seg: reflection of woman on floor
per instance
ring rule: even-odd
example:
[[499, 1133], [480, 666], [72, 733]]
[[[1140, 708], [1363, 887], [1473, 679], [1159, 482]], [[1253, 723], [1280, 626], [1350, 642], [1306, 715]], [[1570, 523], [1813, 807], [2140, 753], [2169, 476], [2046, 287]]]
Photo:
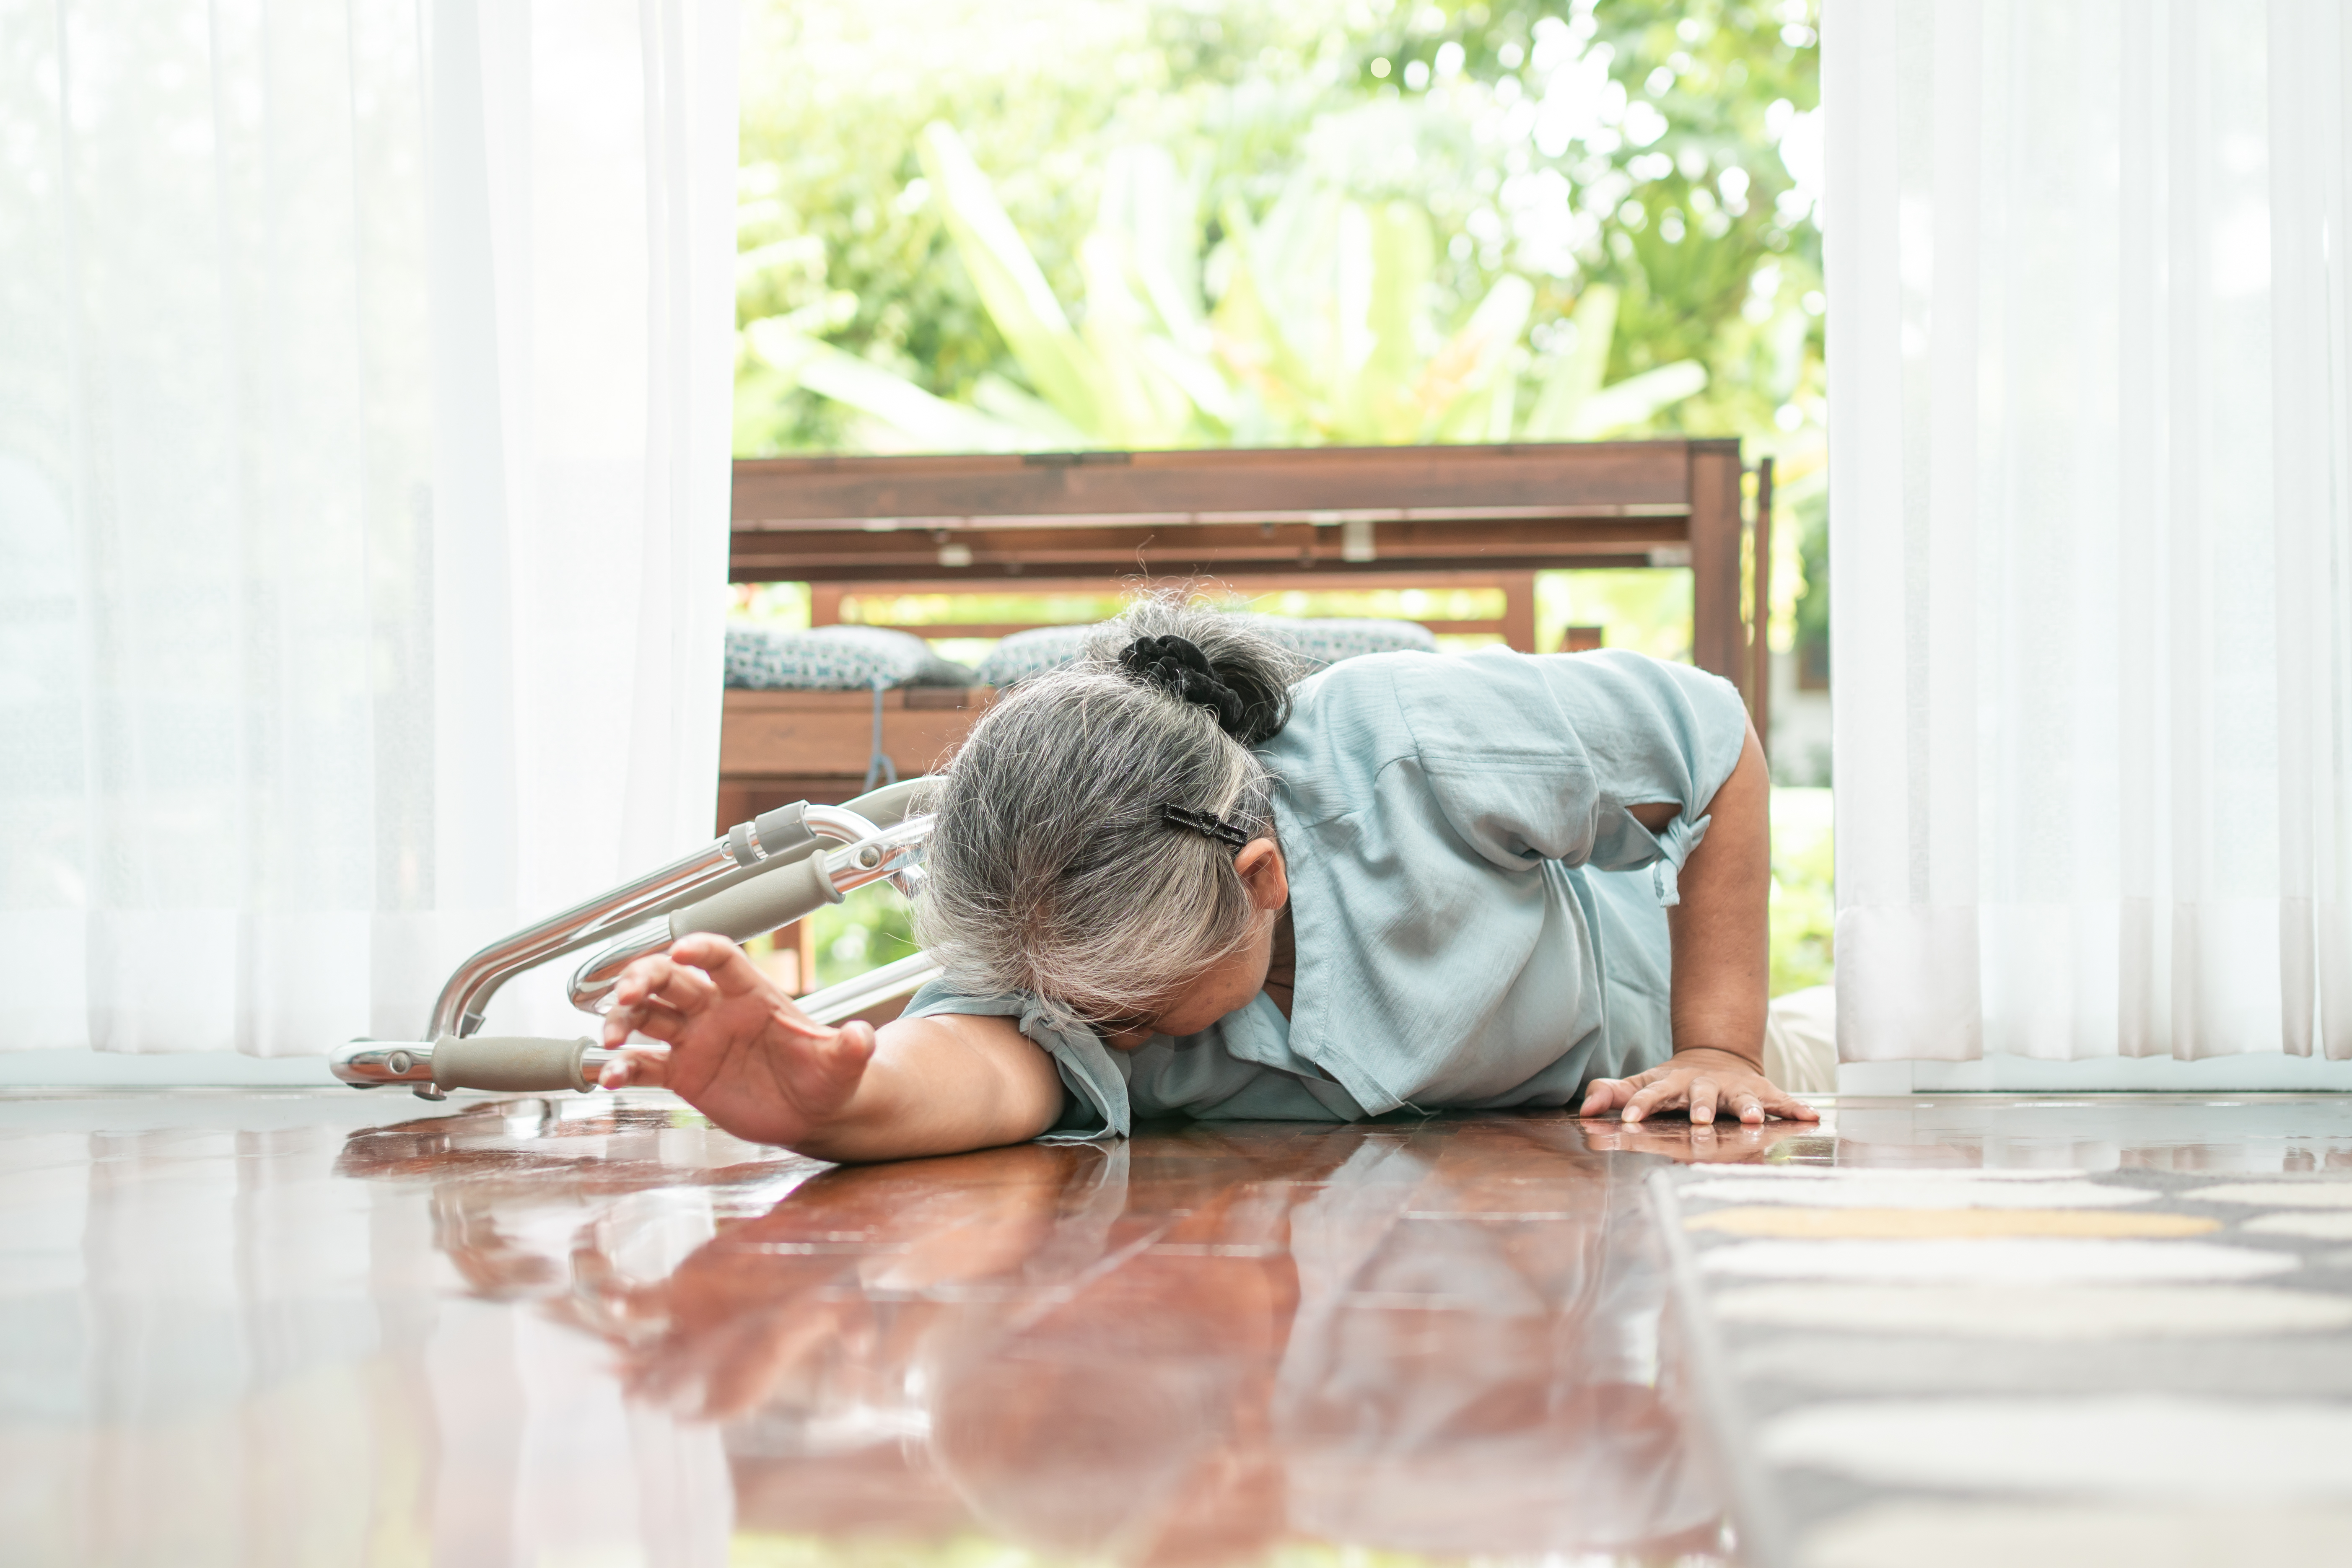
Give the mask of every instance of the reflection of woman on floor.
[[693, 936], [625, 973], [604, 1036], [615, 1045], [638, 1030], [670, 1047], [633, 1049], [604, 1083], [667, 1084], [730, 1131], [833, 1160], [872, 1160], [964, 1150], [1046, 1135], [1124, 1134], [1137, 1117], [1356, 1120], [1401, 1109], [1564, 1107], [1630, 1120], [1685, 1109], [1694, 1121], [1814, 1116], [1763, 1077], [1769, 777], [1736, 692], [1718, 678], [1629, 653], [1365, 656], [1298, 681], [1294, 658], [1231, 616], [1140, 604], [1078, 663], [1024, 682], [983, 716], [945, 776], [917, 931], [948, 971], [885, 1028], [815, 1026], [724, 941]]
[[629, 1303], [626, 1361], [638, 1393], [746, 1426], [731, 1443], [749, 1525], [855, 1531], [921, 1520], [944, 1539], [964, 1533], [963, 1510], [994, 1533], [1042, 1551], [1152, 1564], [1236, 1560], [1291, 1536], [1454, 1555], [1604, 1551], [1665, 1556], [1709, 1544], [1719, 1505], [1691, 1467], [1655, 1362], [1664, 1286], [1636, 1184], [1616, 1181], [1561, 1128], [1515, 1119], [1401, 1130], [1334, 1128], [1232, 1146], [1212, 1124], [1112, 1148], [1028, 1145], [940, 1162], [839, 1169], [805, 1183], [766, 1216], [730, 1228]]

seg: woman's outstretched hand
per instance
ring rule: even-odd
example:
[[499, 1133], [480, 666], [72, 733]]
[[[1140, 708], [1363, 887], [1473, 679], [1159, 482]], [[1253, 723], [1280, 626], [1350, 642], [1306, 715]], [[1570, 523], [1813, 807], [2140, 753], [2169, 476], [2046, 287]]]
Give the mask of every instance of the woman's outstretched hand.
[[825, 1129], [855, 1097], [876, 1047], [873, 1026], [855, 1020], [836, 1029], [816, 1024], [751, 963], [740, 948], [719, 936], [696, 933], [628, 965], [617, 983], [602, 1037], [606, 1048], [621, 1047], [635, 1031], [668, 1044], [667, 1053], [636, 1047], [603, 1070], [603, 1088], [665, 1087], [677, 1093], [724, 1130], [745, 1140], [799, 1148]]
[[1624, 1122], [1638, 1122], [1660, 1111], [1686, 1110], [1691, 1122], [1706, 1126], [1721, 1115], [1752, 1126], [1762, 1123], [1769, 1116], [1792, 1121], [1819, 1121], [1819, 1112], [1786, 1093], [1759, 1071], [1755, 1063], [1733, 1051], [1696, 1047], [1676, 1052], [1667, 1062], [1628, 1079], [1598, 1079], [1591, 1086], [1579, 1115], [1591, 1118], [1618, 1112]]

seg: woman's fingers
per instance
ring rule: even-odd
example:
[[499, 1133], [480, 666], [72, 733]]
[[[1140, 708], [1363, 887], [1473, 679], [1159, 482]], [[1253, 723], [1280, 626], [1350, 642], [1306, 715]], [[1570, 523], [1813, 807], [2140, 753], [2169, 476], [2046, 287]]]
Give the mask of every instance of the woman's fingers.
[[709, 987], [702, 1005], [741, 1002], [761, 1008], [776, 1026], [812, 1039], [829, 1039], [831, 1031], [807, 1018], [789, 995], [780, 991], [739, 946], [724, 938], [709, 933], [695, 933], [672, 944], [667, 954], [681, 974], [693, 975], [697, 984]]
[[634, 962], [624, 970], [614, 984], [607, 1019], [633, 1015], [661, 994], [672, 983], [677, 967], [665, 953], [653, 953]]
[[1637, 1121], [1656, 1111], [1675, 1109], [1684, 1103], [1690, 1079], [1687, 1072], [1677, 1071], [1663, 1076], [1639, 1089], [1626, 1105], [1622, 1119], [1628, 1121]]
[[1588, 1094], [1580, 1110], [1580, 1115], [1591, 1116], [1604, 1113], [1618, 1107], [1630, 1098], [1634, 1091], [1624, 1080], [1610, 1079], [1595, 1079], [1589, 1087]]
[[[719, 988], [702, 969], [675, 960], [670, 952], [656, 952], [636, 960], [625, 969], [614, 986], [613, 1005], [605, 1015], [604, 1042], [616, 1047], [635, 1032], [676, 1043], [688, 1018], [709, 1008], [720, 994]], [[740, 957], [740, 951], [714, 937], [725, 946]], [[683, 941], [672, 952], [688, 946]]]
[[1587, 1097], [1579, 1115], [1602, 1114], [1628, 1104], [1643, 1089], [1670, 1076], [1674, 1069], [1670, 1066], [1661, 1065], [1627, 1079], [1597, 1079], [1589, 1086]]
[[817, 1081], [809, 1086], [814, 1102], [828, 1107], [845, 1101], [854, 1093], [876, 1048], [877, 1037], [872, 1024], [853, 1020], [836, 1030], [823, 1030], [825, 1037], [810, 1047]]
[[719, 988], [709, 975], [698, 968], [680, 963], [669, 963], [659, 984], [651, 989], [651, 998], [687, 1015], [700, 1011], [719, 997]]
[[1789, 1120], [1816, 1121], [1821, 1118], [1817, 1110], [1775, 1086], [1769, 1086], [1762, 1100], [1762, 1110]]
[[598, 1079], [601, 1087], [611, 1089], [627, 1087], [652, 1088], [665, 1087], [667, 1080], [668, 1053], [662, 1051], [633, 1049], [624, 1052], [620, 1058], [605, 1065]]
[[769, 983], [739, 945], [719, 935], [706, 932], [689, 934], [672, 944], [667, 955], [709, 987], [714, 994], [732, 996], [752, 993]]
[[1661, 1112], [1685, 1109], [1693, 1126], [1704, 1129], [1726, 1121], [1754, 1127], [1775, 1116], [1792, 1121], [1819, 1121], [1820, 1113], [1756, 1072], [1686, 1060], [1678, 1065], [1673, 1060], [1632, 1078], [1594, 1079], [1579, 1113], [1584, 1116], [1604, 1115], [1622, 1107], [1622, 1121], [1638, 1123]]
[[672, 1045], [678, 1044], [688, 1026], [688, 1018], [677, 1011], [656, 1002], [649, 1002], [631, 1011], [627, 1022], [631, 1032]]
[[[719, 996], [720, 989], [702, 968], [673, 957], [700, 937], [677, 943], [671, 952], [650, 953], [633, 962], [621, 973], [612, 993], [616, 1008], [632, 1007], [655, 998], [684, 1013], [697, 1012]], [[728, 946], [740, 958], [740, 951]]]

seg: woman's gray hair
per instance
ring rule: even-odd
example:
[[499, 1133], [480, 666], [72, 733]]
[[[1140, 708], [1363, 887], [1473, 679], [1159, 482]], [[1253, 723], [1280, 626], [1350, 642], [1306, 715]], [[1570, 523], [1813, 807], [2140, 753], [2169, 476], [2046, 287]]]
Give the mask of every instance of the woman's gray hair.
[[[1290, 686], [1308, 669], [1297, 657], [1235, 615], [1190, 607], [1173, 596], [1142, 599], [1090, 639], [1078, 661], [1035, 676], [1008, 691], [981, 719], [945, 772], [916, 918], [917, 936], [966, 994], [1034, 993], [1060, 1026], [1144, 1016], [1247, 939], [1256, 912], [1234, 868], [1233, 847], [1167, 821], [1168, 805], [1220, 816], [1254, 837], [1273, 837], [1271, 773], [1253, 752], [1287, 720]], [[1139, 637], [1185, 637], [1205, 655], [1214, 677], [1241, 699], [1242, 716], [1228, 734], [1215, 711], [1127, 670], [1118, 656]]]

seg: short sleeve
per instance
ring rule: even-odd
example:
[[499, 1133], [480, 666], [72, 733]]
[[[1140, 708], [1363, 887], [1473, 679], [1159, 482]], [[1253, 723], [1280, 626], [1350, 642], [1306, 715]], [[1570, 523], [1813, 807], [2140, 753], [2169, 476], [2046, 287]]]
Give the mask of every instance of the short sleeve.
[[1090, 1031], [1058, 1029], [1046, 1018], [1035, 997], [1020, 992], [982, 996], [961, 993], [949, 978], [933, 980], [916, 992], [900, 1016], [912, 1017], [940, 1014], [1014, 1017], [1022, 1034], [1052, 1057], [1066, 1090], [1064, 1114], [1043, 1138], [1049, 1140], [1127, 1136], [1132, 1125], [1125, 1063]]
[[[1674, 870], [1705, 834], [1704, 810], [1738, 762], [1748, 729], [1744, 706], [1729, 683], [1695, 668], [1622, 650], [1539, 657], [1493, 649], [1460, 658], [1399, 659], [1392, 663], [1399, 705], [1432, 794], [1448, 825], [1480, 856], [1506, 868], [1546, 858], [1615, 871], [1657, 865], [1656, 888], [1662, 901], [1675, 901]], [[1673, 803], [1682, 810], [1664, 834], [1653, 835], [1625, 808], [1653, 803]]]

